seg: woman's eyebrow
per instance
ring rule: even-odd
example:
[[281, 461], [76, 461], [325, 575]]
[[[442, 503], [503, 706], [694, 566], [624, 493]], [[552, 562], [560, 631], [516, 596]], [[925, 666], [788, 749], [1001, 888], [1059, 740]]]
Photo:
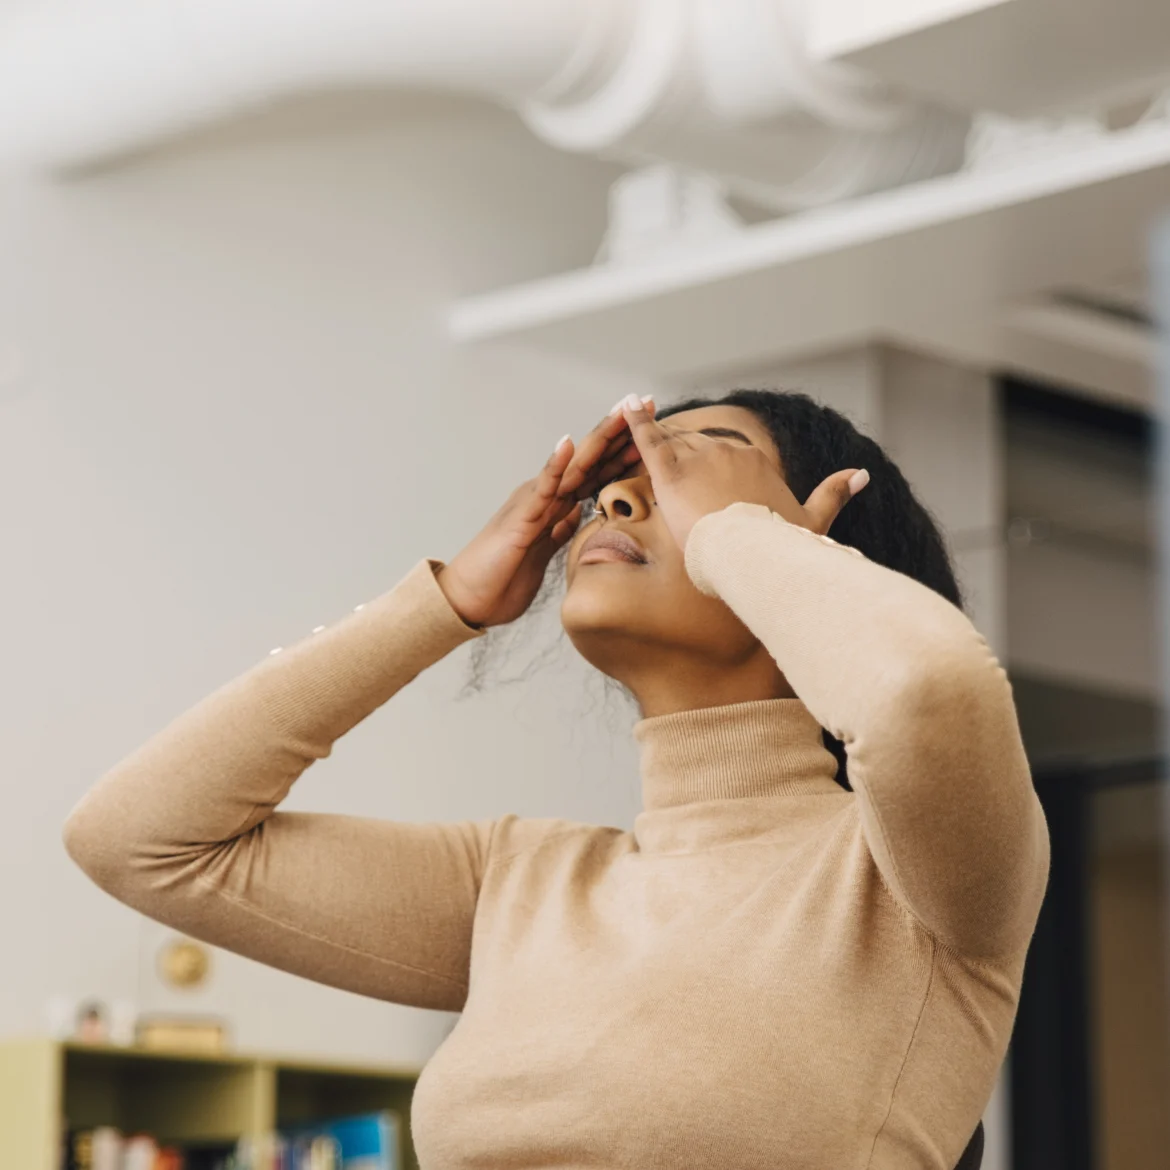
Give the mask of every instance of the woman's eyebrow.
[[751, 445], [753, 441], [741, 432], [732, 428], [714, 426], [699, 429], [698, 433], [714, 437], [736, 438]]

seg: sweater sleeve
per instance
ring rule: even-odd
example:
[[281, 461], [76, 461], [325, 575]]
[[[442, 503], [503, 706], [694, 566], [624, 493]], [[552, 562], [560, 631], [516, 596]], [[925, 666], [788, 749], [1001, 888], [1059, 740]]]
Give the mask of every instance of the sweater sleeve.
[[[466, 998], [473, 915], [496, 821], [416, 825], [334, 815], [274, 811], [300, 775], [341, 737], [430, 665], [464, 642], [483, 635], [454, 612], [434, 575], [443, 562], [429, 557], [420, 561], [396, 586], [333, 626], [263, 660], [198, 703], [101, 777], [71, 813], [63, 833], [68, 853], [100, 887], [137, 910], [190, 935], [284, 970], [350, 991], [414, 1006], [460, 1011]], [[401, 785], [421, 778], [395, 776]]]
[[702, 517], [693, 527], [684, 550], [687, 571], [700, 592], [720, 598], [765, 646], [816, 720], [845, 744], [863, 832], [879, 870], [897, 900], [941, 942], [974, 958], [993, 958], [1026, 947], [1034, 928], [1048, 878], [1049, 838], [1024, 751], [1009, 681], [986, 642], [959, 608], [910, 577], [874, 563], [857, 551], [788, 522], [765, 506], [741, 501]]

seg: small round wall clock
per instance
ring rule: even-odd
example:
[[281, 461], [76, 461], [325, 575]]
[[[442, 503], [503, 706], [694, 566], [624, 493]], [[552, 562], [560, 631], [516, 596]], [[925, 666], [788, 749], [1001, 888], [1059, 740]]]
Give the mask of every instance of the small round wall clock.
[[189, 990], [199, 987], [205, 983], [210, 973], [211, 959], [210, 951], [196, 941], [183, 938], [164, 945], [159, 955], [159, 969], [164, 980], [173, 987]]

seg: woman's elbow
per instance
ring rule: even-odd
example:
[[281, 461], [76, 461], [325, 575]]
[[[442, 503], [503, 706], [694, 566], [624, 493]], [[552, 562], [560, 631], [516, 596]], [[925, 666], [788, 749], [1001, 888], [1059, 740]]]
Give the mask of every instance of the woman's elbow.
[[981, 658], [968, 654], [937, 656], [913, 669], [898, 670], [875, 704], [875, 724], [884, 740], [890, 743], [905, 773], [934, 777], [957, 805], [985, 800], [1002, 809], [1022, 814], [1034, 795], [1029, 765], [1022, 739], [1010, 681], [1000, 664], [989, 654]]
[[132, 846], [127, 833], [127, 818], [115, 815], [94, 799], [92, 794], [87, 794], [71, 812], [62, 826], [62, 841], [66, 852], [73, 861], [93, 882], [106, 891], [114, 893], [123, 885], [131, 867]]
[[885, 685], [886, 698], [907, 724], [918, 725], [935, 733], [948, 728], [957, 733], [974, 734], [978, 732], [1016, 730], [1017, 723], [1011, 685], [1005, 670], [981, 638], [970, 642], [931, 648], [891, 666]]
[[82, 803], [72, 810], [62, 828], [62, 840], [66, 853], [81, 870], [91, 877], [101, 867], [102, 859], [101, 836], [98, 831], [93, 818]]

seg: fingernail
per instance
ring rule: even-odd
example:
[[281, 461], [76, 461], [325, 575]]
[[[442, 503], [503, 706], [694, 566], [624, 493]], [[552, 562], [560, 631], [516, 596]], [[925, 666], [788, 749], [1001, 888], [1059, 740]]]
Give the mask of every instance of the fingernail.
[[554, 452], [560, 450], [561, 448], [571, 436], [571, 433], [566, 433], [557, 443]]
[[860, 469], [853, 474], [848, 481], [851, 496], [856, 494], [867, 485], [870, 479], [869, 472], [865, 469]]
[[609, 412], [609, 416], [613, 416], [617, 414], [621, 411], [623, 404], [623, 400], [619, 400], [611, 409]]
[[641, 401], [643, 405], [645, 405], [655, 400], [653, 394], [648, 394], [641, 397]]
[[632, 410], [638, 410], [642, 409], [642, 402], [638, 395], [632, 392], [625, 397], [620, 405], [625, 408]]

